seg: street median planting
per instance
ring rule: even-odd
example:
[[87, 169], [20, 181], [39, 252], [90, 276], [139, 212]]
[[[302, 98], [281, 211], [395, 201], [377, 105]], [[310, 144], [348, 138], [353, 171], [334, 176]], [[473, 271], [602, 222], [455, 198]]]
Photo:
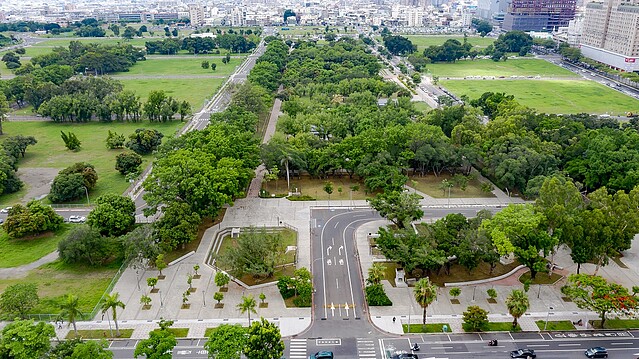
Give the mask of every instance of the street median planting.
[[445, 325], [449, 333], [450, 329], [450, 325], [447, 323], [434, 323], [430, 324], [412, 324], [408, 325], [403, 323], [402, 326], [404, 333], [441, 333], [445, 331], [443, 329]]

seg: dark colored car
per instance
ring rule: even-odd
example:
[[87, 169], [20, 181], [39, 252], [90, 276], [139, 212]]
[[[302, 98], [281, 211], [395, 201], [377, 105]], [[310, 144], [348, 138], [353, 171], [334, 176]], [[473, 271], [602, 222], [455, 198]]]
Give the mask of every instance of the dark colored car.
[[309, 359], [333, 359], [334, 357], [332, 352], [330, 351], [321, 351], [309, 356]]
[[534, 359], [535, 359], [536, 355], [534, 350], [532, 349], [517, 349], [519, 350], [511, 351], [510, 356], [512, 358]]
[[586, 350], [585, 353], [586, 357], [591, 358], [606, 358], [608, 357], [608, 353], [606, 348], [602, 347], [594, 347]]

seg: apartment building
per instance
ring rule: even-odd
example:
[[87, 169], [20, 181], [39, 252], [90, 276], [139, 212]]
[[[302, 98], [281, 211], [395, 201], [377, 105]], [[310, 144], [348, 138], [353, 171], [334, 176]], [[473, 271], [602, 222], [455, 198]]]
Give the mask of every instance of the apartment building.
[[639, 0], [604, 0], [587, 3], [581, 41], [581, 50], [583, 55], [623, 71], [639, 71]]
[[576, 9], [576, 0], [512, 0], [504, 17], [503, 26], [504, 30], [539, 31], [551, 31], [559, 27], [563, 27], [568, 26], [570, 20], [574, 20]]

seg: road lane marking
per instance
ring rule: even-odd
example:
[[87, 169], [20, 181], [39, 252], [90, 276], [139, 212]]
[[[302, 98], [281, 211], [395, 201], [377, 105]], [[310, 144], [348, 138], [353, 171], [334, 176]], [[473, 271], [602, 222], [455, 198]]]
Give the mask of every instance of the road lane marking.
[[335, 278], [336, 282], [336, 289], [339, 289], [339, 283], [338, 278]]
[[527, 347], [549, 347], [549, 344], [528, 344]]
[[558, 346], [580, 346], [583, 344], [579, 343], [567, 343], [563, 344], [558, 344]]
[[611, 345], [633, 345], [633, 343], [629, 342], [620, 342], [622, 343], [616, 342], [612, 342]]

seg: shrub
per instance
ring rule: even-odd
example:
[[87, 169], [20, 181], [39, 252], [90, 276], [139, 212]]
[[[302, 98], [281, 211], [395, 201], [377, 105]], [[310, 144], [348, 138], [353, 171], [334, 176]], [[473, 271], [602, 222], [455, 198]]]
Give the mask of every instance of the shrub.
[[116, 246], [110, 238], [101, 236], [99, 231], [88, 226], [83, 225], [74, 228], [65, 239], [59, 242], [58, 249], [60, 258], [66, 263], [79, 263], [91, 265], [93, 266], [103, 264], [113, 257], [116, 251]]
[[123, 175], [126, 175], [130, 173], [134, 173], [139, 172], [139, 168], [142, 163], [142, 157], [138, 154], [134, 152], [121, 153], [116, 156], [116, 162], [115, 169]]
[[13, 207], [6, 221], [3, 225], [4, 229], [11, 238], [20, 238], [29, 235], [33, 235], [58, 229], [63, 222], [63, 218], [54, 211], [52, 207], [44, 205], [35, 200], [30, 202], [25, 206], [18, 204]]
[[463, 313], [463, 327], [465, 331], [481, 331], [488, 323], [488, 312], [480, 307], [478, 306], [469, 306], [466, 312]]
[[282, 276], [278, 281], [277, 286], [280, 292], [280, 293], [285, 300], [290, 298], [294, 296], [295, 295], [295, 291], [294, 282], [292, 278], [287, 276]]
[[385, 292], [382, 284], [373, 284], [375, 285], [370, 285], [366, 287], [365, 291], [366, 297], [367, 302], [369, 306], [391, 306], [392, 304], [391, 300], [388, 297]]

